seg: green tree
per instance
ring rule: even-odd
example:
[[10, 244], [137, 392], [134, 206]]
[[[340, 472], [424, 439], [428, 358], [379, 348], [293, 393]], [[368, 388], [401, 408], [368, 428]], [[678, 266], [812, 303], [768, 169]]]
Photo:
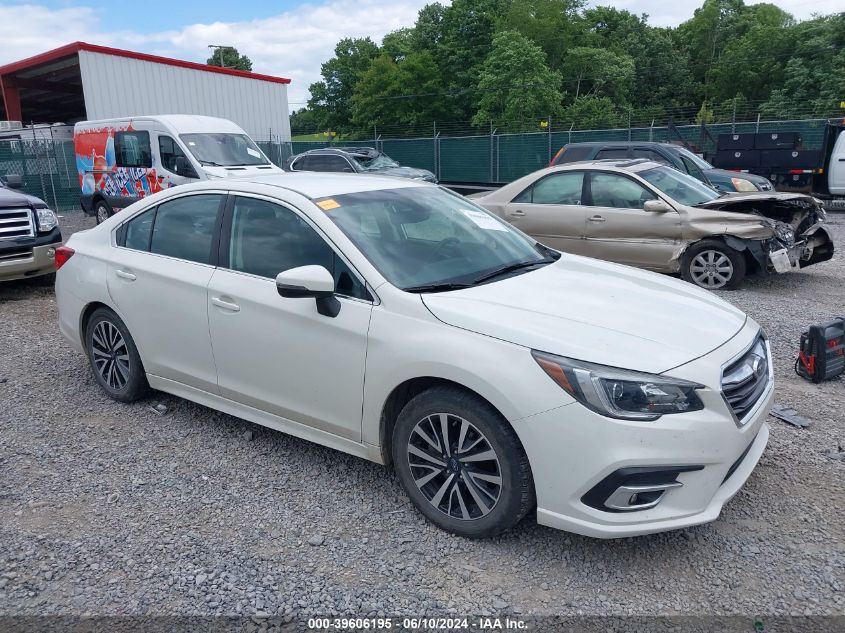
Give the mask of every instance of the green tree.
[[571, 125], [576, 129], [599, 129], [617, 127], [627, 124], [627, 118], [625, 114], [619, 112], [614, 102], [609, 97], [582, 96], [565, 108], [560, 119], [565, 123]]
[[479, 70], [478, 93], [479, 91], [478, 108], [473, 119], [474, 125], [482, 125], [491, 121], [525, 121], [555, 115], [559, 112], [562, 96], [559, 88], [561, 80], [560, 74], [548, 68], [543, 50], [529, 39], [517, 31], [502, 31], [493, 38], [492, 49]]
[[573, 95], [576, 102], [580, 96], [608, 96], [621, 103], [625, 102], [634, 77], [634, 61], [627, 53], [618, 53], [605, 48], [575, 47], [568, 51], [561, 69], [566, 90]]
[[582, 0], [518, 0], [511, 3], [502, 17], [501, 24], [503, 30], [510, 29], [517, 30], [542, 48], [546, 55], [548, 65], [552, 68], [559, 68], [569, 48], [577, 45], [583, 34], [584, 26], [583, 20], [579, 12], [586, 3]]
[[241, 55], [235, 47], [224, 47], [215, 49], [211, 56], [207, 59], [206, 64], [214, 66], [230, 68], [245, 71], [252, 71], [252, 61], [245, 55]]
[[322, 81], [312, 84], [309, 89], [311, 94], [308, 104], [309, 109], [314, 111], [322, 127], [331, 131], [348, 131], [352, 117], [351, 100], [356, 85], [379, 51], [377, 45], [367, 36], [366, 38], [343, 38], [335, 48], [335, 56], [321, 66]]

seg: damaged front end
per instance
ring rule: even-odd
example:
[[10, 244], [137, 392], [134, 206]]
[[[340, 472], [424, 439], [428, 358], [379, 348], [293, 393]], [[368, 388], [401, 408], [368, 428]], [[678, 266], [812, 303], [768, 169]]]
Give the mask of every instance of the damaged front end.
[[782, 273], [831, 259], [834, 251], [833, 242], [827, 229], [823, 226], [826, 220], [826, 213], [820, 202], [812, 196], [784, 193], [752, 193], [724, 196], [699, 206], [703, 208], [757, 216], [762, 224], [770, 229], [771, 233], [768, 237], [755, 239], [725, 235], [725, 241], [736, 250], [748, 250], [763, 272]]

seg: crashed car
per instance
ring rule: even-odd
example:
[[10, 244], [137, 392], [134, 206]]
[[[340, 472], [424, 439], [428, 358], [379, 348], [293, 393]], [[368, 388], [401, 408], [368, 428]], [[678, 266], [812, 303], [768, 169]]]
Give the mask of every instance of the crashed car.
[[335, 147], [311, 150], [291, 157], [285, 162], [284, 170], [290, 171], [346, 172], [351, 173], [367, 173], [400, 177], [429, 182], [437, 182], [435, 175], [430, 171], [418, 168], [402, 166], [382, 152], [370, 147]]
[[551, 248], [666, 273], [679, 273], [685, 280], [708, 289], [737, 289], [747, 273], [784, 273], [832, 258], [834, 247], [824, 223], [827, 216], [820, 202], [811, 196], [779, 192], [720, 193], [696, 179], [667, 166], [647, 160], [579, 162], [537, 171], [497, 190], [472, 195], [473, 200]]

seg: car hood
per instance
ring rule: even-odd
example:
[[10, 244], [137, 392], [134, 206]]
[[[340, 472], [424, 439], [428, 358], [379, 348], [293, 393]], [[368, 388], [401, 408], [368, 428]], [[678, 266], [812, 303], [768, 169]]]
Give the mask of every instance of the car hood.
[[740, 205], [751, 202], [768, 201], [788, 201], [803, 200], [815, 207], [815, 201], [813, 197], [805, 194], [782, 192], [743, 192], [731, 193], [697, 205], [702, 208], [716, 208], [721, 209], [734, 205], [732, 204]]
[[417, 168], [402, 166], [390, 167], [378, 169], [367, 170], [362, 173], [377, 174], [415, 179], [419, 179], [434, 180], [434, 176], [431, 171]]
[[588, 258], [564, 254], [556, 263], [499, 281], [462, 290], [421, 295], [424, 303], [437, 318], [450, 325], [497, 338], [522, 346], [585, 361], [653, 373], [660, 373], [688, 362], [717, 348], [737, 334], [746, 322], [746, 314], [709, 292], [682, 281], [652, 273]]
[[42, 200], [34, 196], [31, 196], [21, 191], [13, 190], [0, 186], [0, 207], [25, 206], [42, 207], [47, 206]]
[[208, 179], [214, 179], [275, 174], [284, 172], [285, 171], [275, 165], [265, 165], [236, 166], [228, 167], [203, 165], [202, 169], [205, 173]]

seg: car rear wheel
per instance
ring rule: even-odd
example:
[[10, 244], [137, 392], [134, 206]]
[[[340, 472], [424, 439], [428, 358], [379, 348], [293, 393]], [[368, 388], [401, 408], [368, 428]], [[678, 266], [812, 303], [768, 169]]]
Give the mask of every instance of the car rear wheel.
[[687, 249], [682, 262], [682, 277], [687, 281], [710, 290], [731, 290], [737, 288], [744, 278], [746, 271], [746, 264], [742, 254], [718, 240], [703, 240]]
[[527, 457], [514, 431], [497, 410], [478, 396], [454, 387], [436, 387], [417, 395], [404, 407], [397, 420], [392, 447], [394, 464], [401, 483], [413, 503], [428, 519], [441, 528], [457, 535], [474, 538], [487, 537], [506, 531], [520, 521], [535, 504], [535, 496], [531, 472]]
[[119, 317], [110, 310], [101, 308], [95, 311], [88, 321], [85, 331], [86, 351], [97, 382], [109, 397], [122, 402], [132, 402], [145, 396], [149, 390], [143, 366], [135, 344], [125, 325]]
[[103, 200], [99, 200], [95, 205], [95, 211], [96, 223], [100, 224], [104, 222], [110, 218], [113, 213], [109, 204]]

